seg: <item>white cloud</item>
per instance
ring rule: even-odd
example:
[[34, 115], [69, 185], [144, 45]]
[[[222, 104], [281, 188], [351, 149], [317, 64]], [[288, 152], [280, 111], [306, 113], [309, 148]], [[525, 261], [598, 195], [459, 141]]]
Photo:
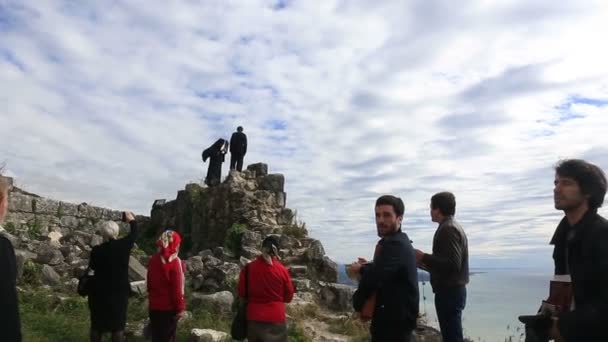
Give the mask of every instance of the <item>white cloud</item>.
[[265, 161], [273, 171], [286, 174], [289, 207], [296, 209], [315, 237], [322, 240], [329, 255], [345, 263], [359, 255], [370, 255], [376, 239], [373, 221], [373, 200], [382, 193], [396, 193], [406, 201], [406, 228], [417, 246], [429, 250], [434, 227], [428, 218], [428, 200], [435, 191], [452, 190], [458, 197], [458, 216], [469, 234], [473, 264], [491, 259], [522, 260], [545, 246], [560, 216], [551, 205], [552, 165], [562, 157], [585, 157], [608, 170], [608, 158], [602, 137], [608, 126], [608, 107], [580, 99], [608, 100], [608, 49], [601, 43], [608, 28], [608, 6], [602, 1], [529, 2], [453, 1], [290, 1], [280, 10], [273, 10], [273, 1], [188, 1], [170, 2], [133, 1], [83, 5], [65, 1], [48, 3], [26, 0], [0, 4], [0, 132], [0, 159], [6, 159], [10, 170], [28, 190], [55, 198], [147, 212], [155, 198], [171, 198], [187, 182], [203, 178], [205, 165], [200, 162], [200, 151], [221, 136], [228, 137], [237, 125], [243, 125], [251, 143], [246, 162]]

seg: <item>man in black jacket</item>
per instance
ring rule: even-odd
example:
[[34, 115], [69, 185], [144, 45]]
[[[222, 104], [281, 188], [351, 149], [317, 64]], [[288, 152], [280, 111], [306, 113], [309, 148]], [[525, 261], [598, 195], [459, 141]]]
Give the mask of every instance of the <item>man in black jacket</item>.
[[554, 317], [548, 336], [558, 341], [608, 341], [606, 330], [608, 326], [608, 221], [596, 212], [602, 204], [607, 190], [606, 176], [600, 168], [583, 160], [572, 159], [562, 161], [555, 167], [554, 196], [555, 209], [564, 210], [565, 216], [558, 226], [551, 241], [554, 247], [555, 274], [570, 274], [574, 293], [573, 311], [562, 313]]
[[469, 281], [468, 248], [468, 241], [463, 229], [454, 219], [456, 205], [455, 196], [449, 192], [441, 192], [431, 196], [430, 213], [432, 221], [439, 224], [433, 239], [432, 254], [426, 254], [416, 249], [416, 257], [418, 265], [429, 272], [431, 284], [435, 297], [435, 305], [443, 342], [464, 342], [462, 327], [462, 312], [466, 304], [466, 285]]
[[247, 150], [247, 137], [243, 131], [243, 127], [237, 127], [237, 131], [232, 134], [230, 142], [230, 150], [231, 154], [230, 167], [231, 170], [235, 170], [242, 171], [244, 155], [246, 154]]
[[375, 214], [378, 237], [382, 237], [376, 247], [373, 262], [369, 263], [363, 258], [351, 266], [355, 272], [359, 272], [361, 276], [358, 288], [353, 296], [353, 304], [355, 311], [360, 312], [371, 297], [375, 296], [376, 300], [370, 329], [373, 342], [410, 342], [412, 338], [412, 331], [416, 328], [419, 300], [417, 272], [414, 251], [408, 237], [401, 229], [401, 224], [404, 212], [404, 204], [400, 198], [389, 195], [378, 197], [375, 207]]
[[[0, 340], [8, 342], [21, 342], [21, 330], [16, 287], [16, 277], [17, 273], [15, 253], [11, 242], [2, 233], [3, 229], [0, 225], [0, 336]], [[0, 223], [2, 223], [8, 210], [8, 201], [9, 183], [0, 175]]]

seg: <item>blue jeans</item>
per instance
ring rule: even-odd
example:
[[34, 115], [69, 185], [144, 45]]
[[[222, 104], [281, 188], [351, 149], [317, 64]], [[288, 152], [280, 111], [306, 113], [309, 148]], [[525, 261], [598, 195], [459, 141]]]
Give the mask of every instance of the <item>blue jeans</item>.
[[435, 293], [435, 306], [439, 323], [442, 336], [443, 342], [464, 342], [462, 326], [462, 311], [464, 310], [466, 303], [466, 287], [461, 286], [450, 288], [442, 289]]

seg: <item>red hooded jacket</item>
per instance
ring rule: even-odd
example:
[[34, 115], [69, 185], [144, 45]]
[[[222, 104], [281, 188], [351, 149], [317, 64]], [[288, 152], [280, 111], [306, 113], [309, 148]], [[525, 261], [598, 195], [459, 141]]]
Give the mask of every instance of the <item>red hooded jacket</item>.
[[181, 312], [185, 310], [184, 292], [185, 280], [184, 276], [185, 272], [185, 264], [178, 258], [164, 265], [158, 252], [151, 257], [148, 267], [147, 280], [147, 285], [149, 301], [149, 310], [158, 311], [172, 311]]

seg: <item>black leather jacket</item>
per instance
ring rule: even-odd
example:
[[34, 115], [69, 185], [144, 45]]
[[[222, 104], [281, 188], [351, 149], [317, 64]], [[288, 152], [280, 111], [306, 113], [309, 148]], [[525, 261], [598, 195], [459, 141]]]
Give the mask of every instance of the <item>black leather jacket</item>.
[[407, 235], [401, 231], [391, 236], [382, 238], [378, 243], [380, 249], [376, 254], [372, 263], [365, 265], [361, 271], [361, 280], [357, 289], [353, 296], [353, 305], [356, 311], [360, 311], [367, 299], [375, 292], [377, 296], [372, 322], [372, 327], [376, 322], [389, 321], [398, 321], [405, 325], [400, 328], [412, 329], [416, 328], [416, 320], [419, 308], [419, 298], [417, 272], [414, 251]]

